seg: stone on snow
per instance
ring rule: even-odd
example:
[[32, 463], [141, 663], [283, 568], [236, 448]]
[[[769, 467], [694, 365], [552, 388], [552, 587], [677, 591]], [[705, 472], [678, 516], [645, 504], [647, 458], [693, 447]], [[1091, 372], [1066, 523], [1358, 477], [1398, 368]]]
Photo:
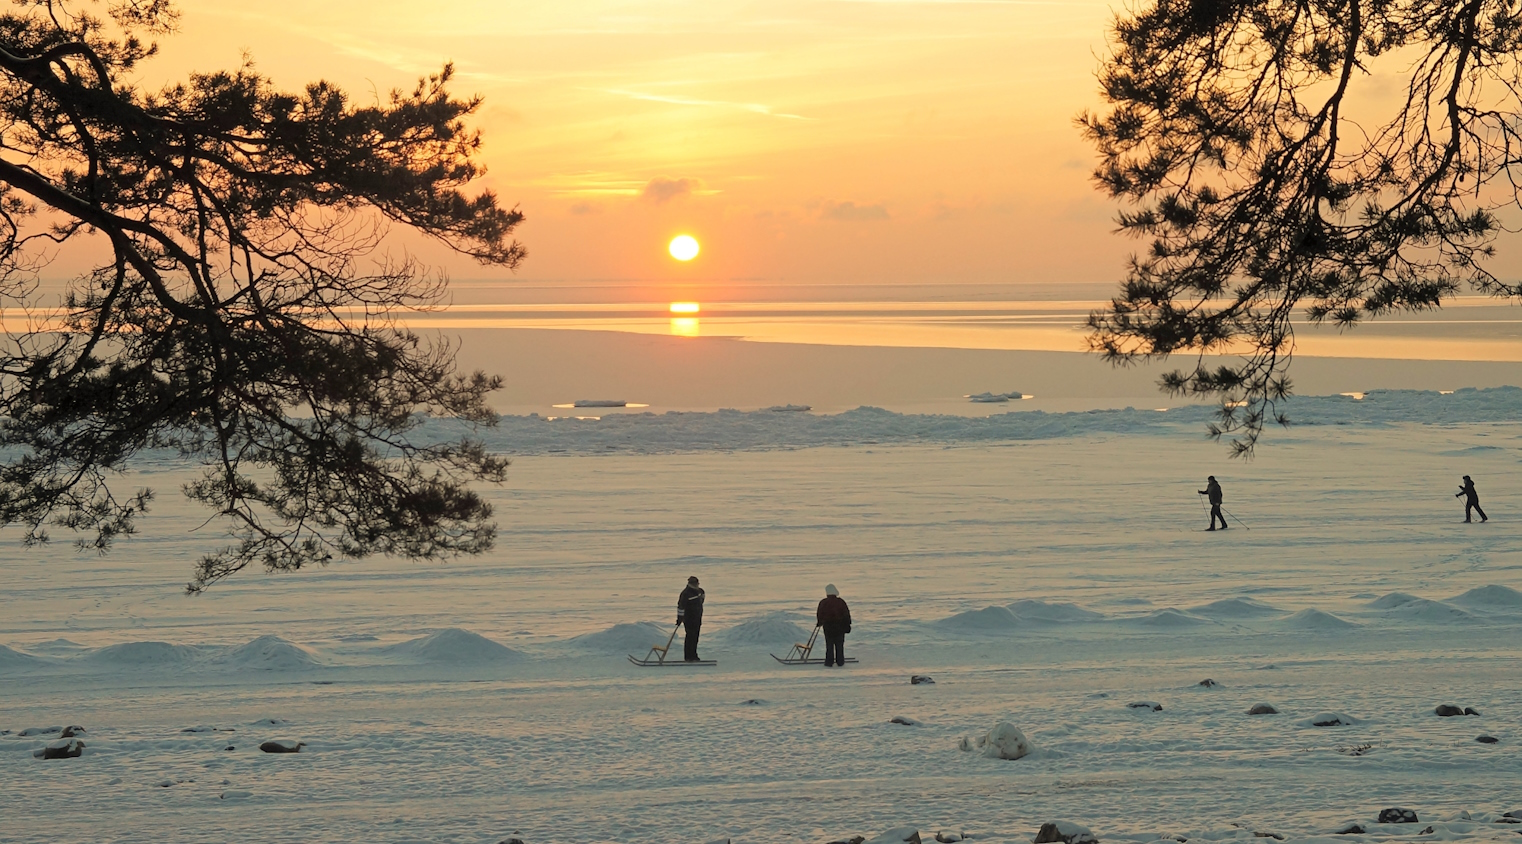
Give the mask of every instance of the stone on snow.
[[1032, 844], [1096, 844], [1097, 839], [1089, 828], [1068, 821], [1056, 821], [1043, 824], [1038, 831]]
[[1000, 722], [979, 740], [983, 757], [1011, 760], [1019, 759], [1029, 754], [1032, 748], [1026, 736], [1017, 728], [1007, 722]]

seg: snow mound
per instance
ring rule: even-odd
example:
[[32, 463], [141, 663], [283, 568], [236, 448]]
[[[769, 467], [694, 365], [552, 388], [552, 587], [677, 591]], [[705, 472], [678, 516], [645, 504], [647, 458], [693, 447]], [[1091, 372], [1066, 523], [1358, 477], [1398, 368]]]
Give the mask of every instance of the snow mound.
[[1105, 616], [1101, 613], [1090, 610], [1070, 602], [1047, 602], [1036, 600], [1021, 600], [1009, 604], [1008, 608], [1021, 620], [1045, 623], [1072, 623], [1102, 620]]
[[664, 645], [671, 633], [673, 628], [649, 622], [637, 622], [616, 624], [603, 631], [573, 637], [570, 641], [573, 645], [590, 650], [608, 653], [624, 653], [636, 651], [643, 655], [652, 645]]
[[1355, 718], [1344, 713], [1332, 712], [1322, 712], [1310, 718], [1294, 722], [1300, 727], [1325, 727], [1354, 726], [1363, 723], [1363, 719]]
[[1444, 602], [1418, 598], [1412, 601], [1400, 604], [1387, 612], [1388, 616], [1414, 621], [1431, 623], [1458, 622], [1474, 620], [1475, 616], [1463, 609]]
[[713, 637], [720, 642], [733, 645], [754, 644], [791, 644], [805, 641], [810, 632], [793, 621], [795, 614], [784, 612], [774, 612], [748, 618], [740, 623], [716, 633]]
[[0, 645], [0, 671], [24, 669], [41, 664], [42, 660], [28, 654]]
[[1167, 607], [1145, 615], [1127, 620], [1135, 624], [1156, 628], [1171, 629], [1189, 627], [1213, 623], [1210, 620], [1198, 617], [1171, 607]]
[[30, 651], [37, 653], [66, 656], [73, 656], [89, 648], [76, 642], [63, 638], [57, 638], [49, 641], [28, 646]]
[[470, 631], [457, 628], [448, 628], [425, 636], [381, 649], [387, 654], [428, 663], [467, 664], [498, 663], [518, 661], [524, 657], [521, 653]]
[[240, 646], [232, 647], [213, 659], [218, 666], [240, 670], [300, 670], [316, 667], [319, 662], [310, 650], [275, 635], [264, 635]]
[[1006, 606], [989, 606], [982, 609], [962, 612], [938, 621], [939, 626], [952, 630], [972, 632], [991, 632], [1011, 630], [1019, 626], [1019, 618]]
[[1469, 590], [1459, 596], [1449, 599], [1448, 603], [1457, 604], [1463, 606], [1490, 609], [1507, 609], [1522, 610], [1522, 592], [1503, 585], [1488, 585]]
[[1390, 609], [1421, 600], [1417, 596], [1401, 592], [1390, 592], [1368, 603], [1369, 607], [1376, 609]]
[[202, 654], [194, 647], [155, 641], [121, 643], [103, 647], [84, 653], [78, 658], [90, 664], [105, 667], [128, 667], [145, 668], [182, 666], [196, 661]]
[[1281, 614], [1285, 611], [1266, 603], [1245, 596], [1220, 600], [1189, 608], [1191, 614], [1218, 619], [1239, 619], [1254, 618]]
[[1326, 612], [1312, 608], [1307, 608], [1281, 620], [1278, 626], [1293, 630], [1328, 632], [1344, 630], [1355, 628], [1358, 624]]
[[977, 747], [981, 750], [980, 755], [986, 758], [1013, 760], [1022, 758], [1030, 754], [1033, 748], [1024, 733], [1008, 722], [1000, 722], [977, 740]]

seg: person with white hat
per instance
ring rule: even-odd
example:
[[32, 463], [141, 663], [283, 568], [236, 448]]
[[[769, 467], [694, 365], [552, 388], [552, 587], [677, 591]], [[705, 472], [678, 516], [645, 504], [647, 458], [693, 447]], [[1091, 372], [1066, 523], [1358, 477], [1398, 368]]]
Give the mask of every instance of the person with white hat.
[[839, 593], [834, 584], [828, 584], [825, 588], [826, 596], [818, 605], [816, 616], [817, 623], [823, 628], [826, 642], [824, 666], [844, 666], [843, 648], [845, 635], [851, 631], [851, 618], [848, 606], [844, 600], [839, 597]]

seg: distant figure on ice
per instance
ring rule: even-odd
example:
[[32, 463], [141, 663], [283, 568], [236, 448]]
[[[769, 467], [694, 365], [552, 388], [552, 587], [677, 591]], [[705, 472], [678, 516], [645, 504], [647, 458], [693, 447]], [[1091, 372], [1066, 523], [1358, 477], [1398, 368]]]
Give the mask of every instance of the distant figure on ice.
[[825, 660], [823, 664], [827, 667], [832, 665], [844, 667], [843, 647], [845, 635], [851, 631], [851, 618], [848, 606], [844, 600], [840, 598], [837, 588], [831, 583], [825, 587], [826, 596], [817, 607], [816, 620], [823, 629], [826, 642]]
[[1471, 511], [1478, 512], [1483, 522], [1488, 521], [1488, 517], [1480, 506], [1477, 492], [1471, 477], [1465, 474], [1459, 491], [1454, 497], [1465, 497], [1465, 523], [1472, 522]]
[[1229, 526], [1221, 511], [1223, 496], [1221, 487], [1214, 476], [1209, 476], [1206, 490], [1199, 490], [1198, 494], [1207, 495], [1211, 506], [1210, 514], [1211, 520], [1208, 530], [1212, 531], [1216, 530], [1216, 520], [1220, 521], [1220, 529], [1227, 529]]
[[705, 594], [704, 590], [699, 587], [699, 579], [695, 576], [690, 576], [684, 589], [680, 594], [677, 605], [677, 625], [685, 626], [684, 647], [684, 660], [690, 662], [700, 660], [697, 649], [699, 640]]

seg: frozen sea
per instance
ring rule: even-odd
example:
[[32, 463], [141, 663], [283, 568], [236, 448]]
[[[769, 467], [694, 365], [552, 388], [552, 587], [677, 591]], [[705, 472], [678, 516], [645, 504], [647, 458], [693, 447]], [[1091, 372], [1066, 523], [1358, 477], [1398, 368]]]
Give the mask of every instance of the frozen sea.
[[[860, 409], [844, 413], [654, 412], [583, 421], [513, 413], [487, 439], [515, 457], [509, 484], [492, 490], [502, 531], [491, 554], [439, 565], [368, 559], [279, 577], [249, 571], [196, 598], [180, 594], [195, 556], [223, 540], [174, 494], [189, 470], [163, 457], [129, 479], [162, 493], [141, 534], [106, 557], [8, 545], [0, 565], [0, 841], [9, 842], [526, 842], [832, 842], [907, 827], [991, 842], [1027, 842], [1047, 820], [1085, 824], [1103, 841], [1332, 838], [1353, 822], [1379, 840], [1518, 840], [1503, 813], [1522, 809], [1522, 390], [1392, 391], [1295, 399], [1289, 412], [1303, 424], [1270, 433], [1253, 462], [1234, 461], [1202, 435], [1204, 409], [999, 413], [983, 418]], [[676, 596], [688, 575], [699, 575], [708, 594], [702, 649], [714, 668], [641, 669], [626, 661], [669, 634]], [[806, 636], [825, 583], [836, 583], [855, 616], [845, 669], [780, 665], [771, 658]], [[958, 749], [1004, 720], [1024, 731], [1036, 751], [1012, 762]], [[1198, 491], [1211, 473], [1222, 481], [1233, 529], [1209, 534]], [[86, 728], [81, 758], [42, 761], [33, 755], [70, 724]], [[1454, 493], [1461, 474], [1474, 476], [1490, 521], [1466, 525]], [[262, 754], [257, 745], [276, 738], [306, 742], [297, 754]], [[1413, 809], [1418, 824], [1376, 824], [1389, 807]], [[1472, 708], [1480, 715], [1437, 717], [1438, 704]], [[1280, 714], [1247, 715], [1260, 702]]]

